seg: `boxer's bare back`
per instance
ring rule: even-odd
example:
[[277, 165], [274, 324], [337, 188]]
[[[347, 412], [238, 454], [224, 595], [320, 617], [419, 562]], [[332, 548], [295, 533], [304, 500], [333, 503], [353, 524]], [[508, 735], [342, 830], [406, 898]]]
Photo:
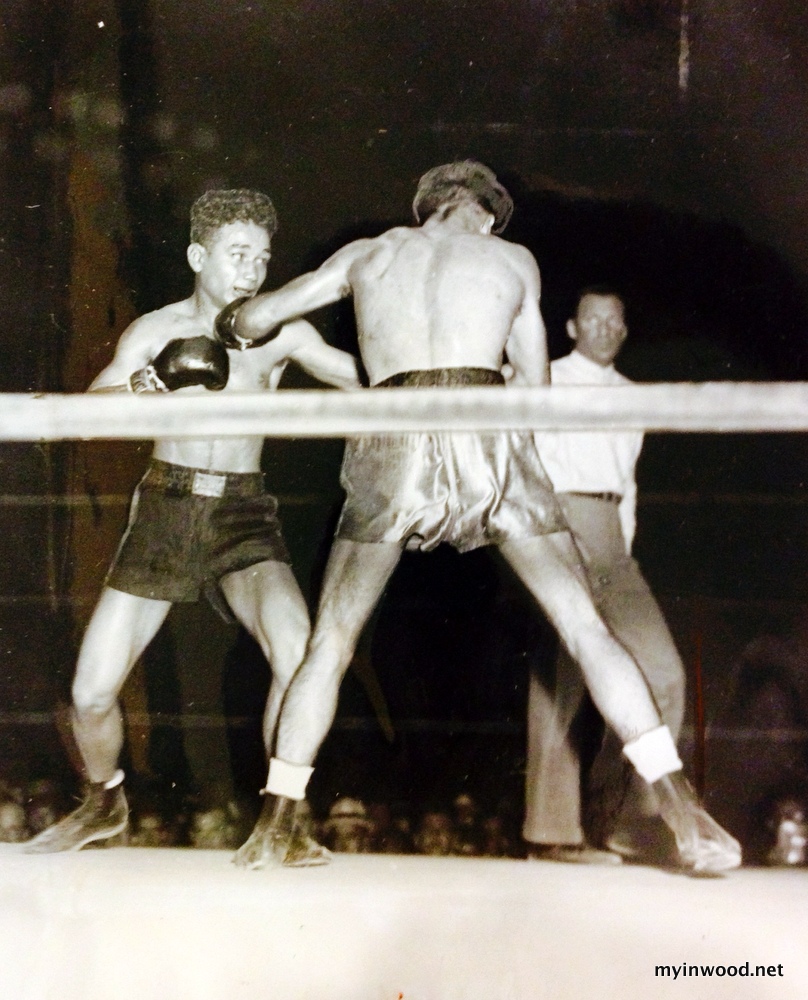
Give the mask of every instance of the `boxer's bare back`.
[[[420, 229], [399, 228], [372, 242], [347, 270], [353, 292], [362, 356], [372, 384], [401, 371], [467, 366], [500, 370], [503, 352], [541, 354], [542, 342], [525, 343], [528, 320], [538, 319], [539, 275], [532, 257], [523, 248], [495, 237], [459, 232], [428, 222]], [[530, 381], [541, 380], [541, 358], [533, 357], [520, 369]]]
[[[539, 307], [540, 277], [534, 258], [525, 248], [485, 233], [487, 213], [476, 205], [467, 205], [464, 212], [445, 220], [429, 219], [419, 228], [397, 227], [374, 239], [357, 240], [333, 255], [303, 287], [299, 278], [272, 295], [246, 304], [239, 321], [244, 332], [262, 332], [287, 310], [289, 301], [302, 313], [349, 294], [353, 296], [361, 355], [372, 386], [401, 371], [459, 367], [477, 367], [500, 371], [505, 352], [515, 372], [512, 384], [538, 385], [547, 383], [546, 335]], [[479, 214], [480, 233], [469, 230], [468, 214]]]

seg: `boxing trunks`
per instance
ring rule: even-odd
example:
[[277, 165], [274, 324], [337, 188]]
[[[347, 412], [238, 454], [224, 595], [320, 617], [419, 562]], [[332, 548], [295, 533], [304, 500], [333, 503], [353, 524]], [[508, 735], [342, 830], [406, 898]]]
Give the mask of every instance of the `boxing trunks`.
[[[346, 497], [335, 537], [360, 542], [401, 542], [409, 549], [431, 550], [444, 541], [461, 551], [569, 529], [535, 448], [531, 432], [489, 432], [415, 433], [361, 437], [348, 440], [340, 477]], [[457, 368], [398, 373], [376, 387], [433, 387], [505, 384], [500, 372], [476, 368]]]
[[153, 460], [133, 495], [128, 526], [106, 581], [109, 587], [143, 597], [174, 602], [195, 602], [203, 593], [226, 621], [234, 620], [218, 582], [225, 575], [264, 561], [290, 562], [289, 554], [281, 534], [277, 499], [264, 491], [263, 473], [219, 473]]

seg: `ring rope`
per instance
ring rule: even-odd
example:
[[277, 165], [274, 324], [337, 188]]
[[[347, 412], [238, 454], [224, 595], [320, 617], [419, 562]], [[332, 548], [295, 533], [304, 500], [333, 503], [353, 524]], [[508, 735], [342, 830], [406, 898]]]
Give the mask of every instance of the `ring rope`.
[[405, 432], [528, 430], [640, 430], [656, 432], [798, 432], [808, 430], [808, 382], [748, 382], [634, 384], [615, 387], [565, 386], [531, 388], [495, 387], [372, 389], [344, 392], [333, 390], [285, 390], [264, 393], [132, 394], [93, 393], [75, 394], [0, 394], [0, 440], [16, 442], [107, 439], [262, 437], [324, 438]]

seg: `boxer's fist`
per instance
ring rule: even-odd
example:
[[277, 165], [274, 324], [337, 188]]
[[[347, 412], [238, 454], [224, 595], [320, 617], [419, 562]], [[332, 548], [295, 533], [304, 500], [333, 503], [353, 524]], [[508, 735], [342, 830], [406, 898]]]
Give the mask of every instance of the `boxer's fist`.
[[167, 343], [149, 365], [130, 376], [130, 386], [134, 392], [153, 391], [169, 392], [189, 386], [199, 385], [213, 391], [219, 391], [225, 388], [229, 375], [229, 361], [226, 350], [223, 345], [205, 336], [173, 340]]
[[269, 331], [255, 338], [244, 337], [236, 333], [236, 321], [241, 308], [251, 297], [243, 296], [234, 300], [222, 309], [214, 322], [214, 331], [221, 344], [226, 348], [241, 351], [260, 346], [275, 338], [280, 331], [280, 327], [274, 327]]

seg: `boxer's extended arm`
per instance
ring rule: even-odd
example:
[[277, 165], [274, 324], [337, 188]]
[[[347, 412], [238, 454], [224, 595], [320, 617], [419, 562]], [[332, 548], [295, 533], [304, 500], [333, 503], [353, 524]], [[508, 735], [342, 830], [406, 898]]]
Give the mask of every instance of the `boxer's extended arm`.
[[274, 335], [280, 325], [320, 307], [337, 301], [351, 295], [350, 268], [367, 253], [374, 240], [357, 240], [336, 252], [315, 271], [302, 275], [278, 289], [226, 307], [217, 319], [216, 329], [225, 346], [235, 349], [244, 349], [259, 345]]
[[310, 374], [322, 382], [344, 389], [360, 388], [356, 359], [351, 355], [327, 344], [316, 329], [305, 320], [297, 320], [283, 326], [277, 338], [276, 345], [279, 349], [284, 343], [284, 352], [288, 359], [294, 361]]
[[507, 383], [514, 386], [531, 386], [548, 385], [550, 381], [546, 330], [540, 309], [541, 284], [538, 268], [532, 256], [523, 248], [514, 246], [514, 250], [521, 252], [524, 289], [521, 307], [514, 319], [505, 346], [505, 353], [514, 373]]

